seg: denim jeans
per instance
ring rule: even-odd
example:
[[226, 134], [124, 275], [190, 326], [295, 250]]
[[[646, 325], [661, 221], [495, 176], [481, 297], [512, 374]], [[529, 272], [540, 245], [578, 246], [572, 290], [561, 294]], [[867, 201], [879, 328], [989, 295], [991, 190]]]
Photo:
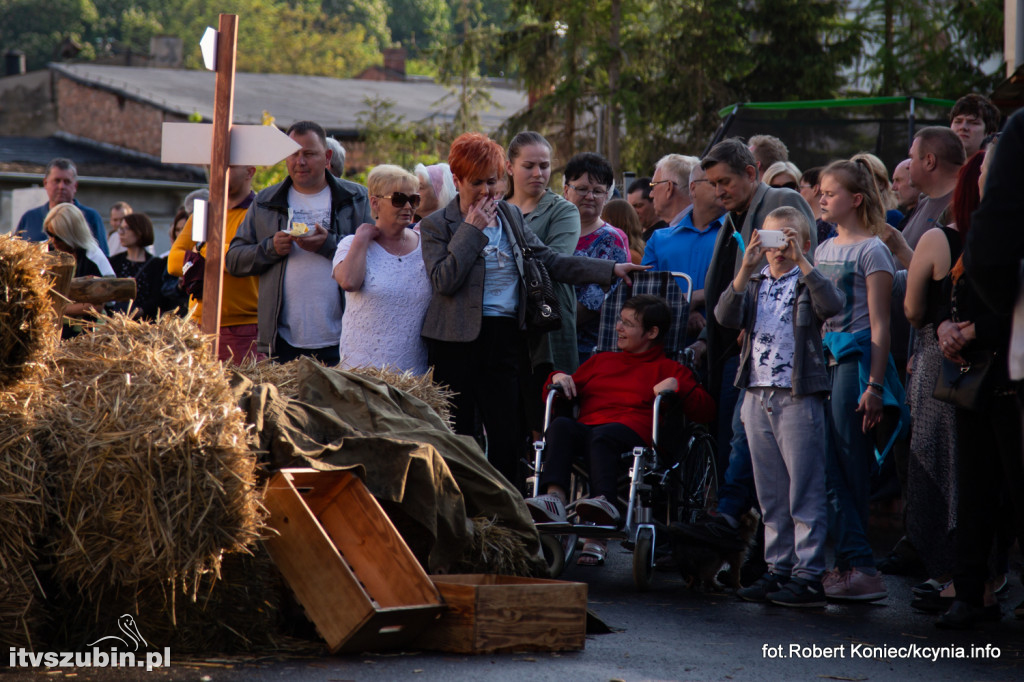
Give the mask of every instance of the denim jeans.
[[737, 390], [737, 401], [733, 404], [731, 425], [732, 435], [729, 445], [728, 465], [718, 492], [719, 498], [717, 511], [737, 519], [752, 508], [757, 502], [751, 455], [741, 414], [745, 391]]

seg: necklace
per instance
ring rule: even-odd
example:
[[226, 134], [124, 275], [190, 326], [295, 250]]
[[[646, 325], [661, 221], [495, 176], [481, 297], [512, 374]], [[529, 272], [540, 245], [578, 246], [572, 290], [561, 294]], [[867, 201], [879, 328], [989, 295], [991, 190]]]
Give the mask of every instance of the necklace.
[[403, 257], [407, 254], [404, 253], [404, 244], [406, 240], [407, 230], [403, 229], [403, 231], [397, 242], [397, 247], [392, 247], [390, 248], [382, 242], [378, 241], [380, 245], [387, 253], [396, 257], [401, 262]]

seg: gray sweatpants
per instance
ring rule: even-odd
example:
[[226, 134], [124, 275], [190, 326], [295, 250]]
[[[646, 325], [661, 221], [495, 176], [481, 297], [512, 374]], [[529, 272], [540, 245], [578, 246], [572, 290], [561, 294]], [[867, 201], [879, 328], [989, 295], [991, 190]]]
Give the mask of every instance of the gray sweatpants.
[[824, 547], [827, 534], [827, 504], [825, 482], [825, 458], [827, 430], [823, 395], [793, 396], [789, 389], [749, 388], [746, 393], [741, 412], [751, 453], [756, 489], [765, 527], [765, 560], [771, 572], [781, 575], [819, 581], [825, 571]]

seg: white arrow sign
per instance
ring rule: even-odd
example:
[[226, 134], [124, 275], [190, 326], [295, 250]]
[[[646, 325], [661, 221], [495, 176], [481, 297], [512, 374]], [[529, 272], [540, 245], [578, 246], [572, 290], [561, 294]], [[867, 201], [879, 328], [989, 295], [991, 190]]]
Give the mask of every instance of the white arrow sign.
[[211, 71], [216, 71], [216, 52], [217, 48], [218, 32], [211, 27], [207, 27], [201, 40], [200, 45], [205, 67]]
[[[254, 125], [232, 125], [230, 140], [230, 165], [243, 166], [270, 166], [300, 149], [300, 145], [274, 126]], [[211, 159], [213, 130], [213, 124], [165, 122], [162, 128], [162, 148], [161, 159], [163, 163], [209, 164]]]

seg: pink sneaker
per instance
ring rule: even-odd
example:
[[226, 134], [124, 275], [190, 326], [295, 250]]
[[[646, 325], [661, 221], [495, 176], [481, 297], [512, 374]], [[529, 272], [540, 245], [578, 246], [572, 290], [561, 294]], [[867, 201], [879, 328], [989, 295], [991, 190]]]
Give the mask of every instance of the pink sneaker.
[[829, 600], [842, 601], [876, 601], [887, 597], [887, 589], [881, 572], [871, 576], [853, 567], [849, 572], [841, 575], [840, 579], [825, 588], [826, 595]]
[[848, 571], [841, 571], [836, 567], [829, 571], [823, 576], [822, 581], [823, 587], [827, 589], [845, 580]]

